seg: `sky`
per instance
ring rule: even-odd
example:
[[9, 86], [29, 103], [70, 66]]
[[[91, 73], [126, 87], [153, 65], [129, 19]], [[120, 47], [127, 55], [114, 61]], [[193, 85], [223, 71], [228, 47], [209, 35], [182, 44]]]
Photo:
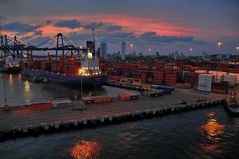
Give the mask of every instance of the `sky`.
[[[91, 30], [94, 26], [97, 45], [104, 41], [108, 44], [108, 48], [109, 52], [115, 52], [120, 50], [122, 40], [127, 43], [127, 52], [144, 52], [144, 54], [154, 54], [157, 50], [160, 54], [165, 55], [177, 51], [189, 54], [189, 49], [192, 48], [192, 55], [201, 55], [203, 51], [210, 54], [217, 53], [238, 53], [235, 48], [239, 46], [239, 0], [0, 0], [0, 10], [1, 34], [7, 34], [11, 36], [17, 35], [19, 37], [36, 45], [49, 38], [53, 38], [59, 32], [63, 33], [70, 41], [77, 46], [85, 45], [85, 41], [92, 39]], [[222, 42], [222, 46], [219, 50], [216, 45], [218, 41]], [[133, 48], [128, 47], [131, 43], [135, 44]]]

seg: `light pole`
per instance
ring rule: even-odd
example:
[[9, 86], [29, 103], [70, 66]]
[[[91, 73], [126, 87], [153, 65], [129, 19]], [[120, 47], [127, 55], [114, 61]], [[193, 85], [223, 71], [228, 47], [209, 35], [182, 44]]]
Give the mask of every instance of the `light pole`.
[[193, 50], [194, 49], [190, 48], [189, 49], [190, 56], [192, 56], [192, 52]]
[[[134, 48], [134, 44], [133, 43], [130, 43], [129, 47], [130, 47], [130, 50], [132, 51], [132, 54], [133, 54], [133, 48]], [[129, 59], [131, 59], [131, 56], [129, 51]], [[130, 61], [130, 60], [129, 61]]]
[[219, 54], [220, 54], [220, 50], [222, 45], [222, 42], [218, 41], [220, 42], [217, 42], [217, 46]]
[[239, 47], [236, 47], [236, 51], [239, 52]]

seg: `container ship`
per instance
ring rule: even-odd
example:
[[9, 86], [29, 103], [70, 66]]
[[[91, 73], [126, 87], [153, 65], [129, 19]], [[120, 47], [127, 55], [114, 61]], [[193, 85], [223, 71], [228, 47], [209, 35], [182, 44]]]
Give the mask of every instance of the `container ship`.
[[17, 74], [21, 72], [20, 61], [20, 59], [18, 58], [16, 58], [12, 56], [7, 56], [7, 57], [0, 60], [0, 72], [8, 73]]
[[67, 57], [61, 58], [57, 60], [51, 60], [51, 56], [50, 58], [49, 55], [47, 60], [40, 60], [35, 59], [29, 62], [23, 62], [22, 65], [23, 68], [22, 73], [24, 76], [29, 77], [36, 81], [49, 82], [55, 82], [64, 84], [77, 86], [86, 85], [96, 87], [101, 85], [105, 83], [107, 76], [103, 74], [99, 67], [99, 58], [88, 54], [88, 56], [84, 58], [76, 60], [74, 57]]

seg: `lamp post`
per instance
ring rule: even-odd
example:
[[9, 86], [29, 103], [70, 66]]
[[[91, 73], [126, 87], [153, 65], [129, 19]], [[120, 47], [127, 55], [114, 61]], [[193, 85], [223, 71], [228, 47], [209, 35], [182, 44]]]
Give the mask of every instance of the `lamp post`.
[[236, 51], [239, 52], [239, 47], [236, 47]]
[[[130, 43], [129, 47], [130, 47], [130, 50], [132, 51], [132, 54], [133, 54], [133, 48], [134, 48], [134, 44], [133, 43]], [[130, 52], [129, 52], [129, 59], [131, 59]], [[130, 61], [130, 60], [129, 61]]]
[[217, 42], [217, 46], [219, 54], [220, 54], [220, 50], [222, 46], [222, 42], [218, 41], [220, 42]]
[[192, 52], [193, 50], [194, 49], [190, 48], [189, 49], [190, 56], [192, 56]]

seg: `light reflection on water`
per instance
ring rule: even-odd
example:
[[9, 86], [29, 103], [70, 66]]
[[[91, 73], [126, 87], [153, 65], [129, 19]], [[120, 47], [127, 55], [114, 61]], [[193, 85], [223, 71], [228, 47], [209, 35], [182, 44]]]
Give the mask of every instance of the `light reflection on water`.
[[11, 86], [13, 86], [13, 75], [11, 74], [9, 74], [9, 78], [8, 79], [10, 87]]
[[205, 143], [200, 144], [200, 147], [204, 150], [208, 152], [212, 152], [221, 151], [221, 150], [218, 143], [220, 140], [225, 129], [225, 125], [218, 122], [216, 118], [216, 113], [214, 112], [208, 112], [207, 115], [208, 119], [206, 123], [202, 125], [201, 126], [201, 132], [204, 138], [205, 136], [206, 138], [206, 139], [202, 141]]
[[[28, 99], [31, 97], [31, 83], [28, 81], [24, 81], [24, 93], [27, 99]], [[29, 102], [28, 100], [26, 101]]]
[[[81, 96], [81, 93], [80, 88], [76, 87], [71, 87], [53, 83], [49, 84], [39, 83], [35, 83], [30, 81], [24, 77], [20, 74], [1, 74], [0, 72], [0, 88], [2, 88], [4, 82], [5, 83], [7, 100], [9, 106], [11, 106], [24, 105], [31, 101], [38, 101], [47, 99], [64, 98], [69, 98], [72, 100], [79, 100]], [[106, 95], [115, 96], [115, 97], [121, 94], [122, 90], [117, 88], [113, 88], [113, 89], [106, 86], [103, 86], [98, 88], [94, 88], [84, 87], [83, 85], [83, 95], [85, 96], [89, 94], [96, 95]], [[3, 89], [0, 89], [0, 107], [4, 105], [3, 94]]]
[[1, 159], [7, 159], [11, 158], [22, 159], [34, 158], [39, 159], [43, 158], [50, 159], [88, 158], [117, 159], [122, 159], [126, 158], [131, 159], [137, 158], [138, 159], [159, 159], [222, 159], [228, 158], [233, 159], [237, 159], [239, 155], [238, 147], [239, 139], [238, 135], [239, 131], [239, 118], [230, 118], [220, 106], [213, 108], [200, 110], [174, 115], [166, 116], [164, 117], [121, 124], [95, 128], [96, 129], [87, 129], [49, 135], [42, 135], [36, 138], [32, 137], [10, 141], [4, 143], [0, 143], [0, 149]]
[[70, 156], [74, 158], [75, 159], [95, 159], [99, 158], [100, 154], [101, 147], [100, 144], [94, 141], [81, 141], [77, 143], [71, 148], [70, 147], [69, 153], [70, 151]]

